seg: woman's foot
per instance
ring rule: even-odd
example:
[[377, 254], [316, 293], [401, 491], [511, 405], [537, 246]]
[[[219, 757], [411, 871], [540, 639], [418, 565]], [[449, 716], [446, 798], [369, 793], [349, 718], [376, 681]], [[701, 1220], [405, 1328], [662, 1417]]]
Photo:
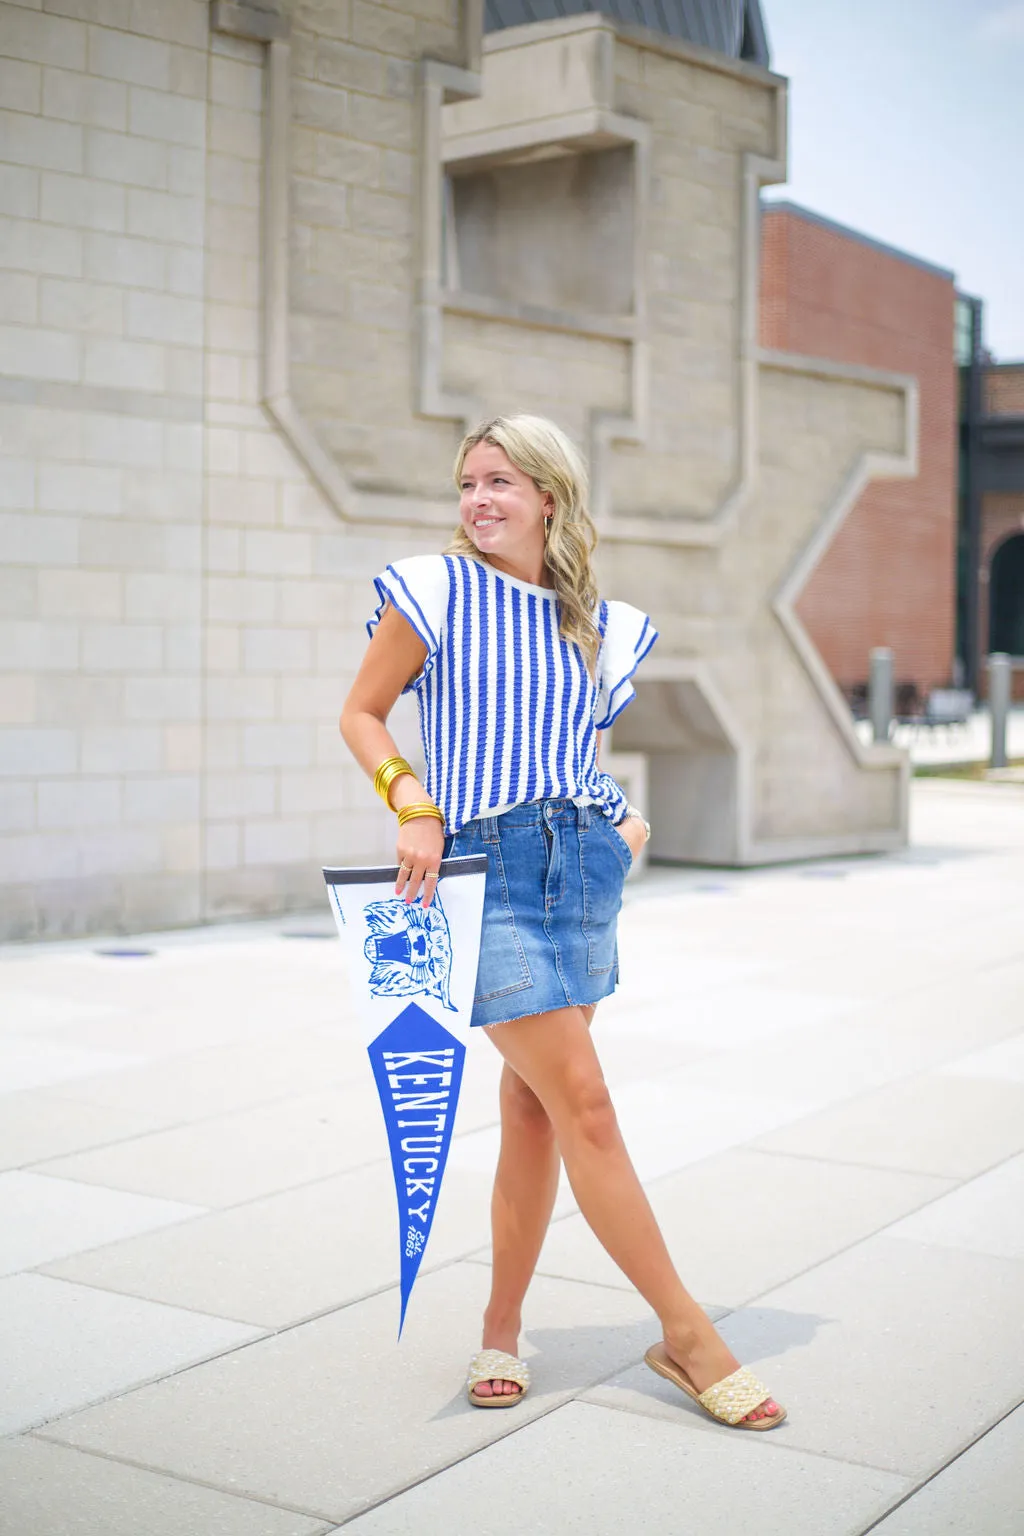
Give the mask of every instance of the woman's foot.
[[[481, 1348], [499, 1350], [518, 1357], [518, 1346], [519, 1324], [490, 1325], [485, 1318]], [[521, 1395], [522, 1390], [518, 1383], [500, 1378], [477, 1383], [472, 1390], [474, 1395], [483, 1398], [500, 1395], [515, 1396]]]
[[[710, 1323], [706, 1333], [702, 1329], [699, 1335], [682, 1335], [665, 1338], [665, 1348], [670, 1357], [684, 1372], [698, 1393], [702, 1393], [740, 1368], [740, 1363]], [[747, 1421], [754, 1422], [775, 1417], [782, 1411], [773, 1398], [769, 1397], [744, 1417]]]

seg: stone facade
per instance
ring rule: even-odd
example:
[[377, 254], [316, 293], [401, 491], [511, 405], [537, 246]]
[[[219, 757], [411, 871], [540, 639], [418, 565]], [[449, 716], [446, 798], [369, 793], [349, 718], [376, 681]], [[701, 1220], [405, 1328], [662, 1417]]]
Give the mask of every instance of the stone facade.
[[[362, 652], [371, 576], [394, 556], [438, 549], [454, 516], [449, 462], [467, 417], [491, 409], [547, 409], [580, 437], [593, 457], [607, 591], [648, 607], [665, 635], [615, 746], [648, 754], [658, 855], [743, 861], [894, 844], [904, 836], [905, 765], [895, 752], [863, 750], [793, 607], [803, 581], [869, 474], [913, 472], [913, 395], [906, 380], [757, 350], [757, 189], [784, 174], [785, 83], [765, 72], [587, 17], [504, 33], [480, 52], [480, 7], [471, 0], [296, 0], [286, 20], [271, 5], [165, 0], [0, 0], [0, 537], [2, 541], [0, 929], [13, 938], [176, 924], [319, 902], [319, 865], [388, 857], [392, 829], [337, 737], [337, 710]], [[578, 232], [600, 227], [604, 199], [632, 220], [625, 275], [596, 263], [581, 293], [556, 271], [539, 305], [514, 269], [500, 292], [469, 293], [460, 281], [512, 199], [523, 195], [543, 226], [568, 185]], [[517, 69], [520, 81], [565, 81], [563, 97], [507, 89]], [[414, 717], [402, 704], [398, 736], [413, 751]]]

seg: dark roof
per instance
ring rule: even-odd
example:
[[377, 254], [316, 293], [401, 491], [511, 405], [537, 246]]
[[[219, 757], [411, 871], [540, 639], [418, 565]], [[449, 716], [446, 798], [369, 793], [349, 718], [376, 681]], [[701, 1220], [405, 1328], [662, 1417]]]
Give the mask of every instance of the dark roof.
[[770, 52], [759, 0], [485, 0], [485, 30], [495, 31], [524, 24], [597, 11], [624, 24], [643, 27], [694, 43], [735, 58], [741, 58], [766, 67], [770, 65]]

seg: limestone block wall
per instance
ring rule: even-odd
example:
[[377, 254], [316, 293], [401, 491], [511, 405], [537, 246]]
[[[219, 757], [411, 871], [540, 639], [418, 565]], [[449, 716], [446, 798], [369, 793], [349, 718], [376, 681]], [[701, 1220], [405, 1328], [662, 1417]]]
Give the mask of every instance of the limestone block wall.
[[[89, 0], [43, 8], [4, 2], [0, 14], [0, 936], [25, 937], [171, 924], [320, 901], [319, 863], [384, 855], [388, 827], [337, 738], [337, 709], [363, 648], [371, 576], [397, 554], [438, 547], [438, 535], [346, 528], [261, 409], [261, 206], [265, 46], [210, 30], [210, 7], [199, 0], [161, 0], [144, 7]], [[296, 153], [321, 156], [296, 178], [297, 243], [329, 228], [307, 220], [360, 198], [396, 199], [397, 162], [382, 142], [400, 111], [408, 161], [411, 102], [388, 97], [415, 48], [452, 41], [443, 8], [425, 1], [418, 15], [393, 13], [391, 31], [377, 5], [297, 5], [298, 59], [338, 60], [347, 49], [365, 64], [354, 91], [307, 83], [335, 134], [298, 122]], [[339, 254], [321, 270], [325, 300], [372, 326], [368, 295]], [[359, 357], [365, 397], [382, 391], [383, 354]], [[432, 471], [441, 480], [452, 427]], [[297, 304], [310, 299], [299, 267]], [[390, 398], [410, 399], [392, 376]]]
[[209, 108], [206, 6], [187, 0], [179, 6], [148, 7], [148, 27], [131, 32], [99, 24], [100, 7], [0, 5], [0, 260], [3, 327], [0, 333], [0, 532], [4, 570], [2, 788], [3, 931], [16, 935], [76, 929], [86, 908], [90, 927], [114, 923], [121, 913], [126, 876], [134, 884], [138, 915], [195, 915], [201, 850], [204, 383], [207, 157], [222, 128]]
[[289, 216], [290, 384], [295, 403], [354, 484], [407, 496], [448, 494], [450, 464], [458, 438], [455, 426], [419, 415], [415, 398], [419, 173], [422, 153], [418, 66], [423, 57], [463, 64], [460, 0], [402, 0], [398, 5], [336, 0], [296, 0], [290, 37]]

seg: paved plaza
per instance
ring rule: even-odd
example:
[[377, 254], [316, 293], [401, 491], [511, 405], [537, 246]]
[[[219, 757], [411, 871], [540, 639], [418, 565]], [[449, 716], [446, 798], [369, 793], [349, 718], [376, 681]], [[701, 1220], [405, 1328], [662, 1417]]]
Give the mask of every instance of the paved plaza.
[[0, 1529], [4, 1536], [311, 1536], [343, 1526], [355, 1536], [439, 1536], [465, 1531], [636, 1533], [1021, 1536], [1024, 1526], [1024, 1380], [1020, 1328], [1024, 1275], [1024, 787], [929, 779], [913, 787], [913, 846], [901, 855], [745, 872], [653, 870], [629, 888], [621, 929], [623, 990], [599, 1010], [596, 1032], [628, 1142], [687, 1282], [791, 1415], [769, 1436], [720, 1429], [641, 1363], [657, 1325], [591, 1237], [565, 1188], [527, 1305], [525, 1341], [535, 1385], [515, 1411], [483, 1414], [467, 1405], [461, 1387], [488, 1284], [488, 1197], [496, 1149], [496, 1054], [483, 1036], [472, 1053], [442, 1203], [400, 1346], [394, 1197], [381, 1120], [326, 908], [305, 918], [132, 940], [148, 956], [102, 953], [126, 941], [7, 950], [0, 969], [0, 1309], [6, 1359], [0, 1387]]

